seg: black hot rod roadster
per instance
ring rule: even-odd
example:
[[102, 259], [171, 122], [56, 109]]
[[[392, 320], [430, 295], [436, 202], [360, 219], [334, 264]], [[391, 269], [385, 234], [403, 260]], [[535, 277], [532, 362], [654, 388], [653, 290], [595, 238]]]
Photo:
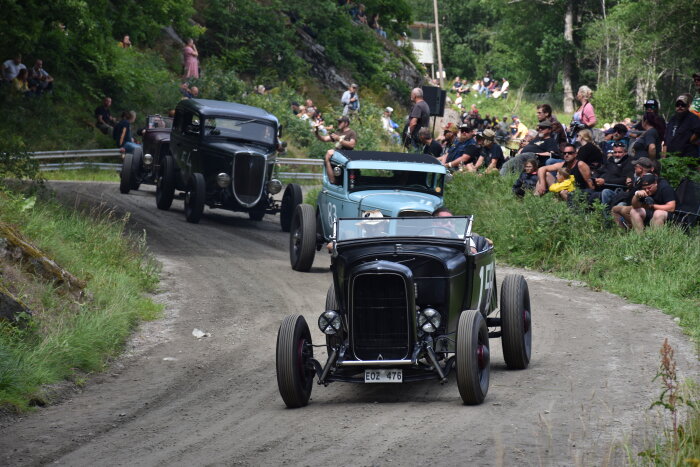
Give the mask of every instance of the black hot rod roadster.
[[276, 352], [276, 367], [279, 390], [286, 405], [291, 408], [304, 406], [308, 403], [314, 379], [323, 386], [335, 381], [366, 383], [400, 383], [430, 379], [446, 382], [450, 372], [454, 369], [460, 394], [465, 404], [480, 404], [488, 392], [490, 368], [489, 337], [501, 337], [505, 361], [508, 368], [523, 369], [528, 366], [531, 354], [531, 316], [528, 286], [522, 275], [507, 275], [502, 285], [500, 310], [498, 310], [493, 246], [486, 238], [471, 234], [472, 217], [384, 218], [337, 219], [332, 238], [332, 261], [333, 283], [328, 290], [325, 309], [318, 318], [318, 325], [326, 340], [327, 359], [324, 364], [315, 359], [311, 333], [303, 315], [290, 315], [284, 319], [278, 332]]

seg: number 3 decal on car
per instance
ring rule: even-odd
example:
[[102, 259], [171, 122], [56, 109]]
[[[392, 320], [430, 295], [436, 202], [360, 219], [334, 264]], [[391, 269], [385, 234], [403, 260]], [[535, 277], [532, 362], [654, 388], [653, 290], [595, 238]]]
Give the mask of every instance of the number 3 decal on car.
[[329, 201], [327, 206], [328, 216], [329, 226], [331, 230], [332, 231], [335, 221], [337, 217], [337, 209], [336, 205], [330, 202]]

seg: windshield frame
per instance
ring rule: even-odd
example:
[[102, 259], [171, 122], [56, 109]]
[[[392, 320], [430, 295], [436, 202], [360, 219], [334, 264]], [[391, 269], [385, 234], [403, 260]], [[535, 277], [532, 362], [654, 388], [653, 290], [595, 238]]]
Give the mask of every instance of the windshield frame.
[[[466, 245], [471, 237], [473, 221], [473, 216], [461, 216], [439, 217], [425, 216], [427, 217], [338, 218], [334, 223], [331, 238], [334, 244], [369, 243], [381, 242], [400, 243], [423, 242], [433, 243], [438, 242], [453, 242]], [[396, 233], [402, 223], [405, 230], [399, 234]], [[454, 232], [456, 236], [444, 235], [450, 231]], [[412, 224], [416, 226], [411, 231]], [[432, 235], [427, 234], [432, 229]], [[418, 235], [425, 231], [425, 235]]]

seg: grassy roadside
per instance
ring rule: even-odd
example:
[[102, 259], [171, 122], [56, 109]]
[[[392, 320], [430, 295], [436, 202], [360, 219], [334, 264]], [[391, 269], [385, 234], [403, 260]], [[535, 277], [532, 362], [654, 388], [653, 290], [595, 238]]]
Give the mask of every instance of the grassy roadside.
[[475, 215], [475, 231], [492, 238], [497, 246], [499, 259], [511, 265], [546, 271], [562, 277], [585, 281], [592, 288], [603, 289], [622, 296], [631, 301], [656, 307], [680, 319], [680, 324], [696, 342], [700, 342], [700, 252], [698, 231], [687, 235], [673, 225], [655, 230], [647, 230], [641, 234], [629, 233], [607, 223], [599, 211], [589, 212], [570, 208], [548, 196], [540, 197], [528, 196], [518, 201], [511, 193], [512, 177], [480, 176], [458, 173], [446, 189], [446, 204], [457, 213]]
[[111, 211], [97, 209], [88, 215], [77, 213], [53, 202], [34, 198], [27, 200], [16, 194], [0, 191], [0, 221], [13, 225], [26, 237], [74, 275], [87, 280], [87, 290], [91, 298], [81, 302], [61, 288], [45, 282], [25, 273], [22, 269], [4, 259], [0, 284], [29, 306], [34, 314], [19, 327], [0, 321], [0, 410], [23, 410], [33, 404], [43, 404], [48, 397], [42, 387], [68, 378], [79, 384], [84, 373], [102, 369], [109, 358], [117, 354], [136, 324], [142, 320], [153, 319], [160, 314], [162, 308], [143, 295], [155, 289], [158, 279], [156, 266], [145, 253], [145, 238], [123, 235], [127, 218], [119, 218]]
[[45, 171], [42, 172], [42, 177], [47, 180], [70, 181], [88, 181], [103, 182], [101, 181], [116, 182], [120, 181], [119, 176], [116, 170], [103, 170], [84, 168], [86, 169], [72, 170], [67, 170]]

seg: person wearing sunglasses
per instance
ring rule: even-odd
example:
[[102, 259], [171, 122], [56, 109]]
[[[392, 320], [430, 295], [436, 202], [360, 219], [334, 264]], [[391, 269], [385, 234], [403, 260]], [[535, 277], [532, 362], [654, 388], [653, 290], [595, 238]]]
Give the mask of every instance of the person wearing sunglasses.
[[604, 165], [598, 170], [594, 171], [593, 180], [596, 191], [591, 193], [589, 197], [590, 203], [597, 198], [603, 204], [609, 206], [617, 190], [622, 191], [626, 188], [627, 180], [632, 178], [634, 174], [634, 167], [627, 153], [627, 146], [622, 142], [614, 142], [613, 144], [611, 157], [606, 158]]
[[678, 155], [688, 157], [698, 157], [700, 154], [699, 146], [700, 142], [700, 118], [689, 111], [690, 105], [692, 98], [689, 94], [682, 94], [675, 100], [675, 114], [670, 118], [666, 128], [662, 157], [669, 155]]
[[595, 188], [591, 176], [591, 170], [587, 163], [577, 160], [577, 153], [575, 147], [571, 144], [566, 144], [563, 151], [564, 161], [547, 166], [538, 168], [538, 181], [534, 193], [536, 195], [544, 195], [552, 184], [557, 182], [553, 174], [559, 169], [563, 167], [568, 169], [570, 175], [574, 176], [576, 187], [582, 190], [593, 191]]
[[472, 153], [467, 148], [476, 144], [475, 135], [475, 130], [468, 125], [464, 124], [459, 127], [459, 132], [455, 141], [445, 154], [444, 154], [438, 159], [448, 168], [455, 168], [459, 166], [459, 164], [465, 164], [476, 161], [475, 160]]

